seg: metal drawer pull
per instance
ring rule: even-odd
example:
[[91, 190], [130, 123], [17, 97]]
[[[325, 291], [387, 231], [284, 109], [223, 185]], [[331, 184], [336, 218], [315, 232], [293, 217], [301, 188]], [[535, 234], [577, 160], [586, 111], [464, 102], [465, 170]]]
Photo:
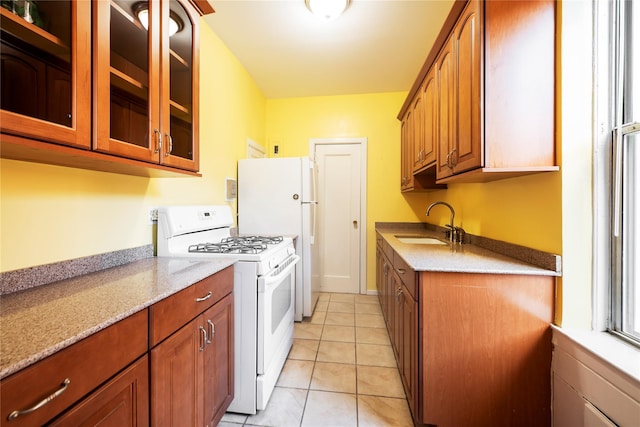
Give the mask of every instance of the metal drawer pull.
[[200, 345], [199, 350], [201, 353], [204, 349], [204, 347], [208, 341], [207, 337], [207, 333], [203, 326], [199, 326], [199, 329], [202, 335], [201, 345]]
[[166, 145], [167, 151], [166, 149], [165, 157], [170, 157], [168, 156], [172, 153], [173, 147], [173, 140], [170, 134], [169, 133], [165, 133], [166, 139], [168, 142], [167, 147]]
[[212, 292], [210, 290], [206, 296], [202, 297], [196, 298], [196, 302], [201, 302], [207, 300], [212, 296]]
[[211, 344], [213, 337], [215, 333], [215, 327], [214, 323], [210, 320], [207, 320], [207, 322], [209, 326], [209, 338], [207, 342], [207, 344]]
[[406, 270], [401, 268], [397, 268], [397, 272], [400, 274], [405, 274]]
[[13, 420], [22, 415], [26, 415], [39, 409], [47, 404], [62, 394], [67, 388], [70, 383], [70, 381], [67, 377], [62, 383], [60, 388], [56, 391], [47, 397], [42, 400], [31, 408], [23, 410], [16, 410], [10, 413], [8, 417], [9, 421]]
[[156, 141], [156, 147], [154, 151], [154, 153], [159, 153], [162, 148], [162, 136], [161, 132], [157, 129], [154, 129], [154, 134], [158, 135], [157, 136]]

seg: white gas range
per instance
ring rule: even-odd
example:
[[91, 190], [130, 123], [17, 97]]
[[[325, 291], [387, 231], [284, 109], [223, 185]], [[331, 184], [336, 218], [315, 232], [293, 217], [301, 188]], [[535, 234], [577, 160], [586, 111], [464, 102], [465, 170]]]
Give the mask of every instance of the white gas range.
[[235, 260], [234, 275], [234, 398], [228, 411], [249, 414], [265, 408], [292, 345], [295, 302], [295, 267], [300, 258], [296, 255], [292, 238], [279, 236], [248, 236], [232, 237], [230, 232], [234, 222], [230, 207], [224, 206], [167, 206], [158, 209], [158, 256], [179, 257], [225, 257]]

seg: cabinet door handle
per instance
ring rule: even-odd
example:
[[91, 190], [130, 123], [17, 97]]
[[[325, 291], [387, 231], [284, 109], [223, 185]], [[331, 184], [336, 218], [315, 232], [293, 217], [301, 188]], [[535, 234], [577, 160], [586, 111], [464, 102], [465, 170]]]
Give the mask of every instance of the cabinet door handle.
[[19, 416], [28, 414], [37, 410], [44, 406], [62, 394], [67, 388], [70, 383], [70, 381], [67, 377], [62, 383], [60, 388], [30, 408], [23, 410], [15, 410], [9, 414], [8, 419], [10, 421], [19, 417]]
[[154, 153], [159, 153], [162, 148], [162, 136], [161, 132], [157, 129], [154, 129], [154, 133], [156, 136], [156, 147], [154, 151]]
[[196, 298], [195, 301], [198, 302], [202, 302], [207, 300], [212, 297], [212, 293], [211, 290], [208, 294], [203, 297]]
[[396, 291], [395, 295], [396, 303], [399, 304], [400, 304], [400, 295], [403, 293], [402, 288], [398, 288]]
[[171, 153], [173, 149], [173, 141], [171, 136], [169, 133], [165, 133], [166, 138], [168, 142], [167, 147], [166, 154], [165, 152], [165, 157], [168, 157]]
[[406, 271], [406, 270], [401, 268], [397, 268], [397, 272], [400, 274], [403, 274], [404, 275]]
[[215, 333], [215, 327], [214, 323], [210, 320], [207, 320], [207, 322], [209, 326], [209, 339], [207, 340], [207, 344], [211, 344], [213, 338]]
[[203, 326], [199, 326], [199, 329], [201, 333], [201, 343], [199, 349], [200, 353], [201, 352], [203, 351], [205, 346], [208, 341], [207, 337], [207, 333]]

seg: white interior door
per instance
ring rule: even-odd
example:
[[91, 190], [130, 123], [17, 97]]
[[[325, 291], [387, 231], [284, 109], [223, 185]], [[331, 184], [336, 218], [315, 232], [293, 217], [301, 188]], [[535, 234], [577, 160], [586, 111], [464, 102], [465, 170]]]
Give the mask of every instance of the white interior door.
[[317, 233], [321, 243], [319, 260], [321, 265], [320, 287], [322, 292], [360, 293], [361, 223], [361, 163], [360, 144], [323, 144], [315, 146], [315, 158], [318, 169], [318, 204]]

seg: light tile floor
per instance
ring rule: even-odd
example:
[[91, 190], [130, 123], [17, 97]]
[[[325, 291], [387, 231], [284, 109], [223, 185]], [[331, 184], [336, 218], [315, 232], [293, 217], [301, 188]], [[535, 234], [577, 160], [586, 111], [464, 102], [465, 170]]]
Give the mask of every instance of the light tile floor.
[[218, 427], [259, 426], [284, 427], [306, 427], [319, 426], [326, 427], [413, 426], [407, 402], [377, 296], [329, 293], [324, 293], [320, 296], [313, 317], [295, 325], [294, 344], [266, 409], [251, 416], [226, 413]]

